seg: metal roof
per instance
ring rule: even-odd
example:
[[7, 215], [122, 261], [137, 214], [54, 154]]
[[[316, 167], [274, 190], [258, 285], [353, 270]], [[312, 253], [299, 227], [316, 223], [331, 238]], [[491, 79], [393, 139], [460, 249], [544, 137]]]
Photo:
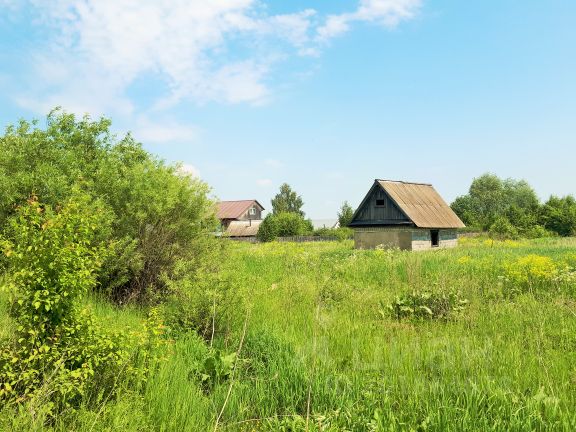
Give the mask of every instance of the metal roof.
[[236, 219], [242, 216], [252, 205], [256, 204], [263, 210], [264, 210], [263, 206], [256, 200], [241, 200], [237, 201], [222, 201], [218, 203], [218, 208], [217, 215], [218, 219]]
[[418, 227], [423, 228], [464, 228], [464, 224], [433, 187], [429, 184], [402, 182], [404, 181], [380, 180], [376, 181], [414, 224]]
[[225, 232], [227, 236], [234, 237], [249, 237], [256, 236], [257, 233], [262, 220], [254, 220], [250, 221], [232, 221], [229, 225]]

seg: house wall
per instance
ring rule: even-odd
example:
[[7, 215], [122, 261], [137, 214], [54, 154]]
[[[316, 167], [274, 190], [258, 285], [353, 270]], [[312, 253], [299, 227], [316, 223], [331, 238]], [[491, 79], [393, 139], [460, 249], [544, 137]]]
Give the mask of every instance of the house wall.
[[379, 227], [367, 227], [363, 228], [355, 228], [354, 233], [355, 249], [373, 249], [379, 246], [387, 248], [399, 248], [405, 250], [411, 250], [412, 244], [412, 231], [407, 228]]
[[[416, 251], [433, 249], [431, 241], [431, 229], [387, 227], [365, 227], [354, 229], [355, 249], [373, 249], [379, 246], [387, 248], [399, 248], [403, 250], [411, 250]], [[439, 244], [438, 248], [451, 248], [456, 247], [458, 243], [456, 230], [450, 230], [444, 229], [439, 231]]]
[[249, 213], [250, 209], [249, 209], [239, 218], [236, 220], [258, 220], [262, 219], [262, 210], [258, 205], [254, 204], [251, 208], [252, 208], [256, 209], [256, 213], [254, 215], [250, 215]]

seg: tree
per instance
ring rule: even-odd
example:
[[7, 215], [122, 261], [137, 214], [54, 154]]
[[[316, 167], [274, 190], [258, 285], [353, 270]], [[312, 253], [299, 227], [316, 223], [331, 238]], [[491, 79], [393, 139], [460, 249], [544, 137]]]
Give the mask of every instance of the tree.
[[294, 213], [304, 217], [305, 213], [301, 209], [304, 203], [301, 197], [286, 183], [285, 183], [280, 186], [280, 190], [278, 194], [271, 200], [272, 206], [272, 211], [274, 215], [285, 212], [290, 213]]
[[576, 199], [572, 196], [568, 196], [561, 198], [552, 195], [549, 200], [544, 204], [540, 211], [539, 221], [546, 229], [556, 233], [561, 236], [568, 236], [576, 234]]
[[[477, 226], [484, 230], [489, 230], [498, 219], [505, 218], [519, 230], [527, 229], [535, 223], [538, 210], [540, 204], [536, 193], [526, 181], [522, 180], [507, 179], [503, 180], [492, 174], [485, 174], [473, 180], [467, 195], [456, 198], [451, 207], [462, 220], [469, 226]], [[500, 220], [498, 225], [503, 225]]]
[[210, 189], [203, 181], [179, 174], [178, 167], [169, 165], [148, 153], [129, 134], [119, 140], [110, 131], [111, 122], [107, 119], [93, 120], [86, 116], [81, 119], [57, 109], [48, 115], [46, 128], [42, 129], [34, 122], [21, 121], [16, 125], [9, 126], [0, 138], [0, 230], [4, 229], [7, 220], [33, 192], [45, 204], [57, 208], [68, 200], [74, 190], [79, 188], [92, 198], [102, 201], [104, 208], [114, 216], [109, 240], [119, 243], [118, 254], [107, 259], [99, 273], [99, 286], [117, 300], [142, 299], [165, 294], [167, 281], [171, 276], [178, 260], [201, 260], [203, 254], [201, 246], [207, 234], [215, 229], [214, 204], [208, 197]]
[[277, 225], [276, 220], [273, 214], [268, 214], [264, 219], [260, 225], [258, 229], [257, 235], [257, 239], [262, 242], [269, 242], [275, 240], [278, 236], [278, 229]]
[[277, 235], [280, 237], [284, 237], [297, 236], [304, 235], [311, 231], [310, 226], [307, 220], [306, 220], [298, 214], [290, 212], [283, 212], [277, 214], [273, 216], [275, 220], [277, 227]]
[[338, 219], [340, 227], [346, 227], [351, 223], [354, 213], [354, 211], [347, 201], [344, 201], [338, 213]]

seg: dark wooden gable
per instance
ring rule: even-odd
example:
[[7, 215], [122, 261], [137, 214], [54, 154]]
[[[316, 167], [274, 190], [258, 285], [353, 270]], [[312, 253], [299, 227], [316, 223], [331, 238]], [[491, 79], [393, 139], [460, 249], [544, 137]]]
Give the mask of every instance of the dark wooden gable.
[[390, 197], [382, 187], [376, 181], [356, 211], [349, 226], [392, 225], [401, 225], [412, 224], [412, 222]]

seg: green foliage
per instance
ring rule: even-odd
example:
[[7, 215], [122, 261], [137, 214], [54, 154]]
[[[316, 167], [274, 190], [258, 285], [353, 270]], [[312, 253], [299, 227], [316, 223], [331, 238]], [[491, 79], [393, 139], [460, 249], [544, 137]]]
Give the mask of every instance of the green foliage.
[[542, 225], [548, 230], [556, 233], [561, 236], [565, 236], [576, 235], [576, 199], [571, 196], [560, 198], [553, 196], [543, 205], [540, 211], [539, 220]]
[[276, 218], [271, 214], [268, 214], [264, 219], [260, 225], [258, 231], [257, 235], [257, 239], [263, 242], [268, 242], [272, 241], [276, 239], [278, 235], [278, 227], [276, 222]]
[[208, 355], [207, 355], [197, 371], [197, 376], [205, 391], [210, 391], [216, 386], [226, 381], [231, 375], [236, 359], [236, 352], [226, 354], [216, 349], [210, 351]]
[[511, 239], [518, 239], [518, 231], [509, 221], [506, 217], [499, 217], [495, 221], [490, 228], [489, 232], [491, 237], [496, 238], [500, 240]]
[[278, 237], [283, 237], [298, 236], [312, 234], [313, 228], [311, 222], [305, 219], [297, 213], [289, 212], [280, 212], [282, 213], [271, 214], [267, 215], [260, 225], [257, 237], [260, 241], [265, 242], [272, 241]]
[[303, 205], [303, 200], [286, 182], [280, 186], [280, 192], [271, 200], [272, 206], [272, 211], [274, 215], [282, 213], [294, 213], [304, 218], [304, 213], [301, 209]]
[[455, 314], [462, 312], [468, 303], [468, 300], [464, 298], [457, 292], [452, 291], [448, 292], [433, 292], [427, 290], [423, 291], [414, 291], [403, 295], [396, 298], [387, 308], [391, 315], [398, 320], [403, 319], [435, 319], [446, 320], [450, 318]]
[[129, 134], [119, 141], [110, 131], [110, 121], [104, 118], [94, 122], [87, 116], [78, 121], [74, 115], [55, 110], [48, 115], [46, 130], [22, 120], [17, 126], [9, 126], [4, 136], [0, 136], [0, 230], [7, 219], [32, 191], [45, 203], [55, 208], [65, 202], [78, 186], [101, 201], [107, 212], [113, 215], [108, 238], [118, 245], [117, 254], [106, 256], [99, 274], [101, 288], [118, 301], [131, 300], [153, 300], [165, 294], [166, 282], [172, 275], [177, 261], [183, 259], [198, 260], [202, 253], [196, 245], [215, 228], [214, 205], [208, 197], [209, 187], [199, 180], [181, 174], [177, 166], [170, 166], [149, 154]]
[[350, 228], [344, 227], [340, 227], [338, 228], [321, 228], [314, 231], [314, 236], [317, 236], [325, 238], [334, 238], [340, 241], [347, 240], [353, 238], [354, 230]]
[[282, 212], [273, 215], [277, 228], [277, 236], [284, 237], [304, 235], [310, 233], [311, 224], [301, 216], [299, 214], [290, 212]]
[[351, 223], [354, 214], [354, 210], [349, 204], [347, 201], [344, 201], [339, 211], [337, 217], [338, 215], [339, 226], [343, 228], [348, 226], [349, 223]]
[[94, 321], [90, 312], [81, 309], [81, 298], [98, 283], [96, 276], [103, 259], [110, 250], [105, 240], [111, 220], [110, 215], [96, 202], [91, 201], [87, 196], [76, 192], [60, 211], [55, 211], [51, 206], [40, 204], [34, 196], [26, 204], [19, 207], [10, 219], [3, 243], [4, 253], [9, 259], [8, 288], [10, 292], [10, 314], [17, 324], [15, 336], [0, 352], [0, 400], [3, 404], [40, 399], [47, 413], [56, 413], [65, 408], [73, 408], [88, 390], [94, 379], [98, 377], [99, 391], [107, 391], [106, 384], [123, 366], [127, 358], [120, 336], [103, 332]]
[[[552, 197], [550, 201], [552, 205], [541, 208], [539, 200], [534, 191], [527, 182], [510, 179], [503, 180], [492, 174], [486, 174], [473, 180], [468, 194], [455, 199], [451, 206], [467, 226], [479, 228], [498, 238], [512, 238], [523, 237], [532, 238], [549, 236], [551, 231], [562, 235], [560, 225], [567, 226], [563, 223], [557, 224], [551, 221], [556, 217], [550, 215], [566, 214], [566, 212], [552, 210], [559, 203]], [[576, 220], [576, 218], [562, 216], [567, 220]]]
[[[225, 404], [218, 430], [373, 431], [433, 430], [483, 431], [502, 430], [572, 431], [576, 429], [575, 396], [572, 383], [574, 364], [576, 238], [561, 238], [514, 241], [488, 240], [484, 237], [466, 239], [458, 249], [420, 253], [353, 250], [351, 242], [283, 243], [277, 242], [255, 244], [228, 242], [219, 274], [252, 306], [243, 345], [238, 357], [233, 381], [229, 373], [231, 361], [223, 359], [237, 351], [244, 321], [231, 323], [231, 332], [216, 332], [212, 347], [194, 332], [176, 331], [177, 338], [158, 348], [162, 359], [150, 372], [141, 392], [122, 384], [111, 398], [103, 398], [95, 405], [83, 404], [75, 411], [65, 411], [47, 423], [36, 419], [42, 405], [7, 406], [0, 414], [0, 430], [34, 430], [50, 432], [75, 430], [176, 431], [214, 431], [216, 417]], [[460, 297], [471, 300], [462, 314], [448, 316], [448, 321], [423, 318], [396, 319], [386, 309], [392, 298], [406, 291], [448, 293], [451, 287], [459, 287]], [[97, 304], [92, 309], [108, 326], [121, 328], [133, 320], [132, 327], [139, 328], [139, 307], [117, 308]], [[493, 295], [515, 285], [519, 295], [509, 296]], [[149, 319], [150, 334], [162, 331], [156, 319]], [[551, 259], [554, 269], [541, 259], [525, 258], [532, 254]], [[518, 280], [505, 269], [519, 270]], [[202, 372], [212, 377], [202, 382]], [[162, 330], [173, 336], [172, 329]]]

